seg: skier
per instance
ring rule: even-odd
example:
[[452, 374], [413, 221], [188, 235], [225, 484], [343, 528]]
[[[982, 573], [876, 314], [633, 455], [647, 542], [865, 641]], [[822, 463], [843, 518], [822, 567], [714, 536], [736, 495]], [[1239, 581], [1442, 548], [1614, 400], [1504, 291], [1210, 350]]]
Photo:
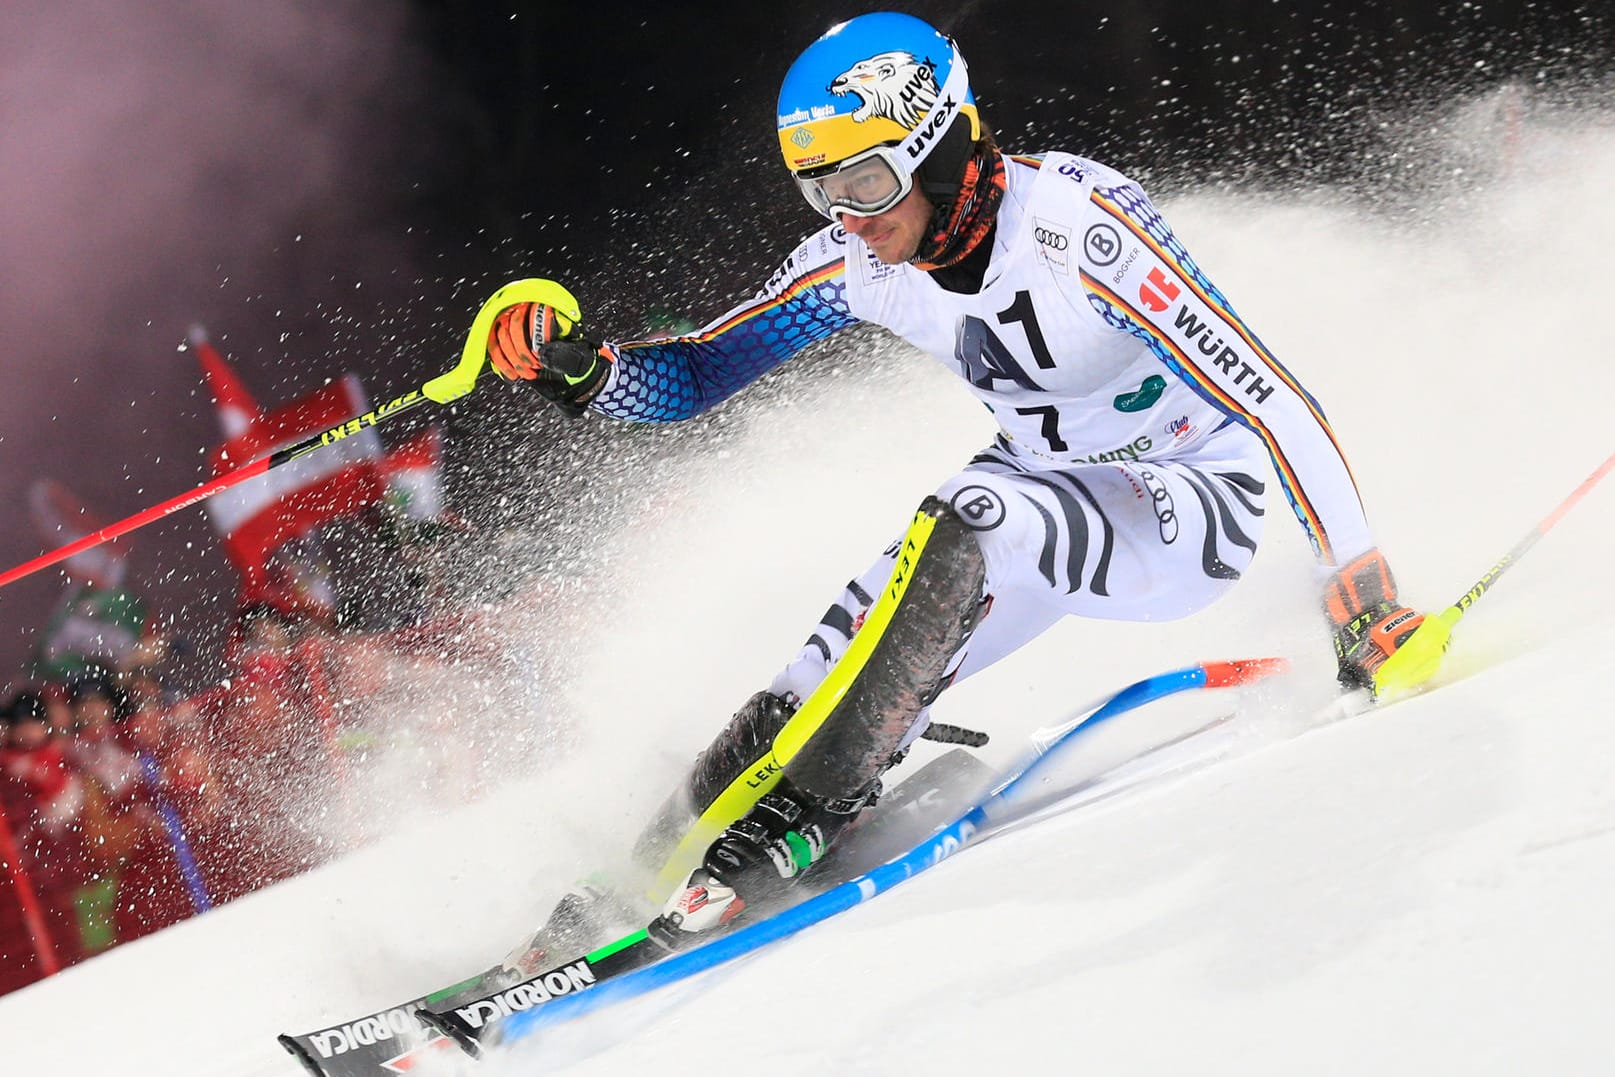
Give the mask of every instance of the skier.
[[[589, 412], [648, 423], [682, 420], [714, 406], [812, 343], [862, 321], [882, 325], [955, 371], [998, 420], [998, 436], [921, 504], [913, 526], [842, 592], [804, 646], [768, 687], [748, 700], [702, 756], [653, 833], [677, 833], [760, 762], [789, 722], [794, 752], [773, 787], [720, 835], [666, 905], [652, 932], [672, 947], [778, 895], [818, 860], [879, 792], [880, 778], [927, 725], [927, 707], [947, 685], [991, 665], [1066, 616], [1149, 621], [1186, 617], [1223, 596], [1253, 560], [1265, 510], [1264, 458], [1270, 463], [1326, 574], [1323, 597], [1344, 684], [1379, 689], [1389, 673], [1411, 684], [1434, 670], [1399, 668], [1394, 657], [1424, 619], [1399, 601], [1390, 569], [1377, 549], [1343, 453], [1319, 405], [1276, 359], [1193, 260], [1138, 184], [1101, 163], [1063, 153], [1004, 155], [978, 113], [962, 56], [950, 38], [909, 15], [876, 12], [837, 25], [803, 52], [786, 74], [777, 105], [780, 150], [804, 198], [829, 222], [795, 249], [755, 297], [684, 337], [611, 344], [587, 339], [556, 309], [525, 302], [501, 312], [487, 350], [502, 377], [527, 381], [569, 417]], [[585, 898], [571, 894], [533, 944], [532, 955], [586, 918]]]

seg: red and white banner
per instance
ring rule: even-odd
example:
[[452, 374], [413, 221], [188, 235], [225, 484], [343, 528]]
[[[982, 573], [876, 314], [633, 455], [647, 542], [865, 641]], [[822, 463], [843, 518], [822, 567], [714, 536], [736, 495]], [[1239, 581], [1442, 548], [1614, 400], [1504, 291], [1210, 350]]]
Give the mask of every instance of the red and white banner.
[[[31, 485], [28, 497], [31, 517], [38, 533], [51, 546], [67, 545], [106, 526], [106, 521], [91, 513], [79, 497], [59, 483], [49, 480], [38, 480]], [[65, 562], [66, 571], [76, 581], [85, 582], [96, 588], [111, 589], [120, 586], [126, 573], [128, 546], [115, 540], [91, 548], [67, 558]]]
[[188, 340], [202, 367], [205, 381], [214, 401], [225, 440], [240, 437], [261, 415], [261, 409], [232, 367], [212, 345], [201, 326], [191, 328]]
[[432, 426], [408, 441], [389, 451], [379, 465], [388, 487], [388, 499], [406, 519], [418, 521], [437, 520], [444, 512], [444, 501], [441, 478], [442, 440], [440, 427]]
[[[242, 576], [246, 597], [256, 597], [268, 587], [267, 561], [277, 547], [334, 519], [351, 516], [383, 497], [384, 487], [376, 465], [384, 453], [374, 427], [218, 493], [207, 502], [208, 514]], [[357, 378], [350, 374], [296, 401], [263, 414], [213, 453], [214, 474], [222, 474], [370, 410]]]

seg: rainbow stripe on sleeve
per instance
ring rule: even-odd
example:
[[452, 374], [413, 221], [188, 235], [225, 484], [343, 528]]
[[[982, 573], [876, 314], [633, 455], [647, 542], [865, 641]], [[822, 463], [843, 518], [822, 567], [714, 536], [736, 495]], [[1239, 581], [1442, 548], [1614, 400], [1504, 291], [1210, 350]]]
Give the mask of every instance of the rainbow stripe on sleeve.
[[[1260, 437], [1273, 460], [1281, 485], [1319, 554], [1331, 562], [1335, 559], [1322, 520], [1279, 440], [1242, 398], [1230, 394], [1180, 345], [1156, 329], [1151, 318], [1084, 269], [1081, 276], [1090, 293], [1121, 314], [1129, 331], [1145, 334], [1150, 345], [1205, 397]], [[1161, 235], [1157, 237], [1135, 213], [1143, 214], [1143, 207], [1131, 208], [1116, 198], [1117, 190], [1095, 189], [1090, 198], [1095, 204], [1164, 263], [1173, 268], [1197, 298], [1216, 314], [1264, 367], [1304, 403], [1338, 457], [1355, 490], [1355, 479], [1321, 407], [1248, 327], [1170, 233], [1158, 215], [1150, 214]]]
[[[702, 330], [698, 333], [677, 339], [706, 343], [746, 322], [778, 311], [805, 292], [843, 275], [845, 271], [845, 261], [839, 259], [794, 281], [777, 296], [767, 296], [751, 306], [737, 308], [721, 321]], [[620, 346], [625, 349], [643, 346], [634, 342]]]
[[844, 259], [839, 258], [772, 286], [703, 329], [685, 336], [615, 345], [616, 361], [612, 380], [591, 406], [604, 414], [641, 422], [669, 422], [690, 418], [721, 402], [809, 345], [857, 321], [844, 306]]

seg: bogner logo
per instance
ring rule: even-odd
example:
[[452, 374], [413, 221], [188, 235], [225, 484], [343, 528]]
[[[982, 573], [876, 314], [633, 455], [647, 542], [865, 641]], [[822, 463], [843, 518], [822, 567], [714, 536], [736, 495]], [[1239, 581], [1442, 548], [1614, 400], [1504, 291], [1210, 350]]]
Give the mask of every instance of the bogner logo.
[[1100, 223], [1089, 227], [1085, 235], [1084, 243], [1089, 257], [1096, 266], [1103, 268], [1114, 264], [1120, 255], [1122, 243], [1117, 230], [1108, 224]]
[[960, 489], [950, 500], [950, 506], [970, 529], [980, 531], [994, 530], [1004, 522], [1007, 512], [1004, 503], [994, 491], [980, 485], [970, 485]]
[[472, 1029], [479, 1029], [490, 1023], [548, 1002], [556, 998], [592, 987], [598, 981], [587, 960], [581, 960], [512, 987], [498, 994], [457, 1009], [456, 1014]]

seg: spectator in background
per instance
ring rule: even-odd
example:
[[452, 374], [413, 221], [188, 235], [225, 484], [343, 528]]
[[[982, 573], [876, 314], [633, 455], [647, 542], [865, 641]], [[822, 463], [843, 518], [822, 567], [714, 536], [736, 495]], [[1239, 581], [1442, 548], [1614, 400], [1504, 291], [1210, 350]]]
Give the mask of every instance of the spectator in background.
[[230, 813], [208, 744], [208, 732], [201, 711], [193, 701], [183, 700], [163, 710], [143, 708], [131, 715], [125, 726], [126, 738], [137, 753], [151, 755], [158, 772], [157, 788], [179, 811], [187, 832], [192, 834], [229, 823]]
[[[117, 935], [120, 942], [136, 938], [181, 920], [194, 909], [177, 851], [181, 844], [194, 855], [195, 830], [182, 813], [169, 760], [179, 746], [171, 730], [170, 713], [148, 683], [143, 690], [137, 678], [126, 693], [128, 715], [119, 727], [120, 744], [132, 752], [141, 776], [139, 797], [151, 823], [121, 871], [117, 909]], [[205, 879], [200, 883], [203, 901], [209, 899]]]
[[83, 784], [70, 765], [67, 750], [69, 740], [51, 725], [51, 708], [44, 696], [32, 691], [18, 694], [8, 706], [9, 734], [0, 756], [0, 770], [14, 785], [28, 814], [20, 824], [25, 834], [53, 840], [61, 838], [77, 827], [82, 817], [84, 798]]
[[149, 619], [145, 601], [127, 588], [84, 583], [71, 588], [43, 632], [35, 656], [33, 674], [38, 680], [64, 684], [89, 676], [104, 675], [123, 667], [148, 635]]
[[117, 680], [123, 696], [125, 713], [130, 717], [145, 710], [160, 715], [173, 700], [156, 670], [146, 665], [137, 665], [125, 671]]
[[121, 813], [137, 796], [141, 783], [140, 769], [134, 754], [118, 742], [116, 725], [125, 717], [126, 698], [115, 683], [106, 678], [92, 677], [76, 681], [69, 688], [68, 699], [72, 710], [74, 737], [69, 749], [70, 761], [95, 782], [102, 797]]
[[120, 891], [131, 865], [141, 857], [161, 857], [166, 844], [160, 821], [152, 806], [136, 755], [117, 740], [117, 722], [123, 718], [124, 698], [115, 684], [105, 678], [91, 677], [74, 682], [69, 691], [75, 726], [75, 737], [68, 749], [68, 758], [84, 778], [85, 798], [83, 828], [85, 859], [88, 870], [77, 898], [86, 948], [95, 953], [120, 940], [120, 909], [128, 907], [133, 899]]
[[75, 899], [86, 873], [83, 831], [86, 791], [84, 781], [68, 759], [70, 721], [64, 702], [36, 692], [22, 692], [8, 706], [10, 726], [4, 747], [0, 749], [0, 781], [4, 786], [5, 806], [28, 872], [46, 910], [50, 933], [65, 964], [79, 959], [87, 953]]
[[293, 615], [265, 602], [242, 607], [229, 647], [229, 659], [238, 672], [223, 717], [224, 760], [232, 773], [232, 785], [244, 791], [264, 776], [266, 770], [279, 772], [282, 758], [291, 751], [287, 713], [296, 684], [293, 653], [298, 637], [298, 625]]
[[73, 709], [69, 701], [69, 689], [66, 683], [43, 683], [37, 693], [28, 693], [37, 696], [44, 711], [44, 721], [51, 737], [57, 740], [64, 747], [72, 741], [75, 731]]

